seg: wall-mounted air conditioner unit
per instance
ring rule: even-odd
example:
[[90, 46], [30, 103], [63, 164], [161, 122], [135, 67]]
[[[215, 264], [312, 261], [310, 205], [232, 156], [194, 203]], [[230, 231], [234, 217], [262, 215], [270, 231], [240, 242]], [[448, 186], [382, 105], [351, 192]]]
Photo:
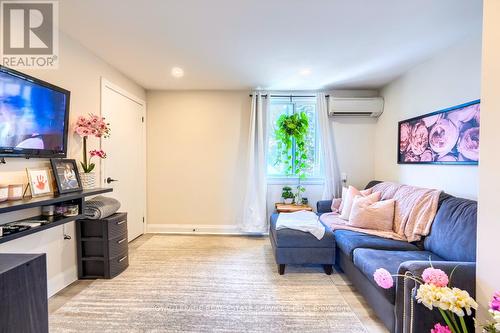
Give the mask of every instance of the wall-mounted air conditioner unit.
[[330, 117], [348, 116], [351, 117], [355, 116], [362, 117], [378, 117], [382, 114], [384, 106], [384, 100], [382, 97], [360, 98], [341, 98], [329, 97], [329, 109], [328, 113]]

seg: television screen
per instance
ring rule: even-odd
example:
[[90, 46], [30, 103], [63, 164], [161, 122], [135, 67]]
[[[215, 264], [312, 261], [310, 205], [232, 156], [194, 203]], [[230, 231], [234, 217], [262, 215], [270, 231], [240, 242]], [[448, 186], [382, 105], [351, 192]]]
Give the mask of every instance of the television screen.
[[0, 71], [0, 156], [50, 157], [64, 157], [66, 152], [68, 115], [69, 101], [69, 92], [61, 88], [12, 70], [2, 67]]

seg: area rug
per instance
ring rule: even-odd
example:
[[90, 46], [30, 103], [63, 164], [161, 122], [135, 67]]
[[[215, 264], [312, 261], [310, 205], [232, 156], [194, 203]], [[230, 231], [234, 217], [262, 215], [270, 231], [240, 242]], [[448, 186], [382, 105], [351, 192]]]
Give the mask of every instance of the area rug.
[[290, 267], [282, 277], [278, 274], [269, 242], [266, 238], [249, 237], [199, 236], [177, 236], [155, 235], [130, 253], [130, 266], [125, 272], [111, 280], [96, 280], [50, 316], [50, 332], [268, 332], [365, 332], [363, 326], [342, 297], [334, 282], [335, 277], [325, 275], [319, 267]]

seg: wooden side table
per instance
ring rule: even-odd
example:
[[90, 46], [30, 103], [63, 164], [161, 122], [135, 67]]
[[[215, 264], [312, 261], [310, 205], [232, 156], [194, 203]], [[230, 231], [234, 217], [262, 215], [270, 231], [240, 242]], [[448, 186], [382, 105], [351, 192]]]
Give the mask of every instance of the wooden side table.
[[308, 211], [312, 211], [314, 209], [308, 205], [302, 205], [278, 203], [276, 203], [275, 206], [277, 212], [280, 213], [287, 213], [299, 211], [304, 210]]

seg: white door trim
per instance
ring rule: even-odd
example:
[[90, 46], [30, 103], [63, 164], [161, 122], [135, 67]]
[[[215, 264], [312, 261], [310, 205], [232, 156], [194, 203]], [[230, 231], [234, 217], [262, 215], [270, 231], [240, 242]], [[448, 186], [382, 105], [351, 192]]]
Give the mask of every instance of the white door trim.
[[[144, 124], [142, 134], [142, 143], [144, 163], [143, 173], [144, 183], [144, 198], [143, 205], [144, 213], [143, 234], [145, 234], [147, 230], [146, 228], [147, 222], [147, 204], [146, 200], [147, 194], [146, 190], [147, 185], [146, 162], [147, 158], [146, 135], [147, 128], [146, 123], [146, 101], [145, 101], [133, 94], [103, 77], [101, 77], [101, 84], [100, 107], [99, 112], [102, 117], [103, 97], [105, 89], [109, 89], [121, 95], [138, 104], [143, 107], [142, 116], [144, 120], [143, 122]], [[100, 163], [99, 186], [106, 186], [103, 182], [103, 177], [105, 174], [105, 164], [100, 159]], [[102, 148], [102, 138], [99, 142], [100, 148]]]
[[[118, 93], [144, 107], [145, 109], [146, 105], [146, 102], [140, 98], [115, 84], [103, 77], [101, 77], [101, 92], [102, 92], [104, 88], [108, 88]], [[102, 105], [102, 97], [101, 99], [101, 107]]]

